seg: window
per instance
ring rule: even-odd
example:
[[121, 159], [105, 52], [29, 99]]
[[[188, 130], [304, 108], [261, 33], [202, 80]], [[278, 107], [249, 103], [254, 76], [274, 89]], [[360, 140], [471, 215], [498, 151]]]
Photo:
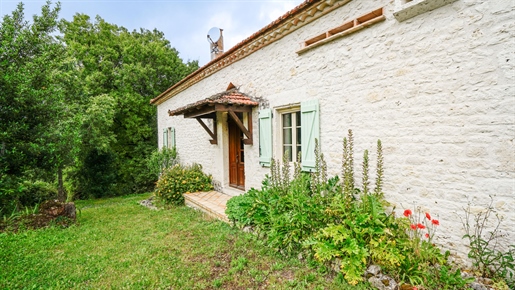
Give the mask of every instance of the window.
[[[282, 159], [285, 153], [289, 161], [297, 162], [301, 161], [303, 171], [311, 172], [315, 170], [315, 139], [320, 141], [319, 100], [310, 100], [299, 103], [300, 105], [289, 105], [277, 108], [276, 114], [272, 114], [272, 109], [263, 109], [259, 111], [259, 161], [262, 166], [270, 166], [271, 158]], [[277, 138], [272, 143], [272, 129], [275, 130]], [[298, 158], [300, 152], [302, 158]]]
[[173, 127], [168, 127], [170, 128], [165, 128], [163, 131], [163, 148], [173, 148], [176, 146], [175, 141], [175, 128]]
[[168, 128], [165, 128], [163, 131], [163, 146], [161, 147], [165, 148], [168, 148]]
[[298, 162], [299, 156], [301, 152], [302, 147], [301, 138], [301, 115], [299, 110], [295, 112], [284, 113], [281, 115], [282, 121], [281, 127], [282, 129], [282, 154], [287, 156], [288, 160], [291, 162]]

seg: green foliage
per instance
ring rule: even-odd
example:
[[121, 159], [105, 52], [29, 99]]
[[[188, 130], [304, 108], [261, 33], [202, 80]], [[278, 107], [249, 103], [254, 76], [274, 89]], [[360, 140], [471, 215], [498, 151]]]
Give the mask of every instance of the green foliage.
[[53, 35], [57, 27], [57, 19], [60, 8], [59, 3], [52, 9], [49, 1], [42, 7], [41, 15], [34, 15], [32, 23], [24, 20], [23, 3], [19, 4], [16, 10], [10, 15], [5, 15], [0, 25], [0, 128], [0, 168], [5, 169], [7, 175], [21, 175], [24, 170], [34, 168], [52, 168], [52, 149], [47, 142], [48, 136], [53, 132], [53, 126], [58, 120], [59, 112], [63, 109], [59, 88], [54, 79], [55, 72], [58, 68], [63, 50], [63, 46], [56, 41]]
[[54, 184], [52, 184], [40, 179], [28, 178], [27, 179], [15, 178], [9, 175], [0, 176], [0, 216], [11, 215], [17, 211], [27, 207], [33, 207], [46, 200], [57, 198], [57, 190]]
[[14, 176], [0, 173], [0, 215], [4, 216], [12, 213], [18, 209], [20, 205], [18, 201], [23, 189], [22, 185], [20, 180]]
[[169, 169], [179, 163], [179, 159], [176, 148], [175, 147], [171, 148], [167, 148], [155, 149], [150, 156], [146, 159], [147, 167], [148, 169], [155, 179], [157, 180], [164, 170]]
[[116, 135], [113, 130], [114, 118], [116, 111], [116, 107], [117, 105], [115, 99], [111, 96], [106, 94], [102, 94], [97, 96], [92, 97], [88, 106], [86, 112], [83, 122], [83, 136], [84, 140], [87, 140], [87, 146], [101, 153], [109, 152], [112, 144], [116, 141]]
[[54, 38], [57, 27], [58, 15], [60, 8], [59, 4], [53, 6], [48, 2], [42, 6], [40, 15], [34, 15], [31, 22], [25, 20], [23, 4], [21, 2], [10, 15], [6, 14], [0, 22], [0, 129], [0, 187], [0, 213], [5, 214], [5, 212], [20, 206], [20, 201], [24, 179], [31, 180], [26, 174], [35, 170], [54, 171], [57, 152], [57, 135], [55, 129], [58, 125], [65, 110], [58, 74], [63, 58], [65, 47]]
[[22, 188], [19, 199], [20, 204], [24, 206], [35, 206], [40, 203], [47, 200], [56, 199], [57, 197], [57, 190], [54, 184], [53, 184], [40, 180], [33, 181], [25, 180], [22, 183]]
[[382, 144], [380, 140], [378, 140], [377, 143], [377, 153], [376, 174], [375, 185], [374, 194], [377, 196], [383, 198], [384, 196], [382, 190], [384, 171], [383, 165], [384, 161], [383, 155]]
[[[507, 234], [502, 234], [500, 227], [503, 220], [499, 215], [495, 213], [493, 206], [493, 197], [490, 196], [491, 201], [485, 210], [476, 214], [472, 213], [469, 204], [465, 211], [465, 218], [461, 219], [466, 232], [463, 238], [467, 238], [469, 241], [470, 250], [467, 256], [472, 259], [474, 267], [479, 271], [482, 277], [504, 280], [511, 288], [515, 288], [515, 245], [509, 243], [507, 239]], [[502, 239], [509, 245], [505, 249], [501, 248]], [[494, 214], [496, 221], [492, 221], [492, 214]], [[492, 228], [489, 232], [488, 227]]]
[[[57, 19], [61, 4], [53, 5], [48, 1], [30, 22], [25, 20], [23, 4], [0, 21], [0, 152], [0, 212], [16, 206], [23, 180], [42, 180], [59, 188], [58, 198], [64, 200], [66, 196], [91, 197], [118, 195], [152, 190], [157, 178], [147, 169], [147, 158], [153, 151], [157, 141], [156, 108], [148, 101], [199, 67], [197, 61], [183, 62], [162, 32], [145, 30], [133, 31], [108, 23], [99, 17], [91, 21], [88, 15], [78, 14], [70, 21]], [[43, 171], [35, 179], [27, 173], [35, 170]]]
[[237, 196], [235, 196], [228, 200], [226, 206], [227, 206], [226, 213], [229, 220], [233, 222], [233, 224], [242, 227], [252, 225], [253, 220], [254, 220], [252, 216], [249, 216], [253, 210], [254, 202], [257, 196], [257, 189], [250, 189], [247, 193]]
[[349, 283], [354, 285], [361, 281], [365, 268], [371, 263], [381, 265], [385, 269], [396, 269], [405, 258], [403, 251], [397, 247], [396, 239], [405, 237], [392, 215], [387, 215], [382, 208], [381, 203], [372, 195], [368, 195], [363, 201], [354, 203], [350, 208], [341, 203], [342, 197], [334, 198], [332, 214], [337, 214], [340, 222], [336, 224], [330, 224], [318, 231], [305, 245], [313, 249], [315, 258], [322, 262], [327, 262], [337, 258], [341, 260], [341, 268], [345, 278]]
[[466, 285], [474, 281], [473, 277], [465, 279], [462, 277], [460, 269], [456, 269], [453, 271], [449, 266], [443, 265], [438, 269], [439, 270], [435, 269], [437, 279], [428, 281], [428, 286], [435, 289], [467, 289]]
[[[124, 28], [107, 22], [98, 16], [93, 21], [85, 14], [76, 14], [72, 21], [61, 21], [59, 25], [62, 33], [61, 41], [67, 45], [67, 56], [72, 62], [71, 69], [76, 81], [69, 86], [76, 96], [74, 102], [80, 105], [86, 113], [83, 120], [85, 125], [81, 129], [82, 141], [77, 168], [80, 172], [89, 171], [87, 159], [94, 155], [108, 154], [112, 157], [99, 160], [106, 163], [99, 167], [109, 170], [111, 186], [105, 190], [105, 195], [118, 195], [152, 190], [157, 177], [153, 172], [148, 172], [147, 159], [154, 150], [157, 142], [156, 109], [148, 101], [199, 67], [197, 62], [184, 63], [178, 56], [177, 52], [164, 37], [163, 33], [156, 30], [151, 31], [143, 29], [131, 32]], [[89, 194], [91, 184], [104, 183], [102, 175], [89, 176], [102, 179], [82, 179], [79, 189]]]
[[87, 156], [85, 156], [81, 166], [76, 175], [79, 183], [78, 190], [75, 196], [82, 199], [89, 198], [96, 198], [108, 196], [113, 196], [117, 195], [114, 189], [114, 187], [116, 180], [116, 171], [114, 166], [115, 154], [112, 152], [103, 152], [95, 150], [87, 151]]
[[183, 194], [188, 193], [202, 191], [208, 191], [213, 189], [212, 181], [212, 177], [203, 173], [200, 165], [196, 164], [189, 166], [183, 166], [178, 164], [164, 171], [157, 183], [154, 193], [157, 198], [166, 204], [173, 205], [184, 205], [184, 199]]
[[452, 271], [447, 262], [448, 252], [444, 254], [430, 242], [439, 221], [427, 219], [429, 240], [420, 231], [411, 229], [412, 222], [404, 217], [398, 218], [386, 210], [387, 203], [383, 198], [382, 185], [384, 176], [382, 149], [381, 141], [377, 141], [377, 159], [375, 188], [371, 188], [369, 177], [369, 155], [366, 149], [363, 156], [361, 190], [355, 187], [353, 164], [353, 135], [351, 129], [343, 144], [342, 181], [337, 177], [327, 178], [326, 164], [317, 140], [315, 153], [316, 157], [315, 173], [301, 173], [299, 164], [295, 164], [293, 179], [289, 178], [289, 163], [284, 161], [280, 164], [274, 159], [271, 164], [270, 173], [263, 182], [261, 189], [252, 189], [243, 195], [233, 198], [228, 202], [226, 213], [236, 226], [252, 226], [263, 240], [270, 246], [281, 253], [289, 255], [304, 254], [326, 268], [331, 264], [338, 264], [343, 278], [348, 284], [357, 285], [364, 282], [363, 275], [366, 268], [371, 264], [379, 265], [383, 271], [400, 281], [408, 282], [413, 285], [424, 285], [433, 289], [458, 289], [468, 282], [456, 271]]
[[290, 165], [285, 158], [282, 163], [272, 160], [271, 165], [271, 175], [266, 177], [260, 190], [252, 189], [240, 196], [232, 199], [228, 202], [226, 212], [231, 220], [238, 226], [244, 226], [249, 225], [254, 226], [255, 230], [266, 238], [268, 245], [286, 255], [291, 255], [302, 250], [302, 243], [323, 225], [328, 222], [325, 212], [332, 196], [338, 192], [338, 176], [326, 181], [326, 168], [323, 156], [319, 155], [316, 160], [315, 172], [311, 174], [298, 172], [299, 164], [295, 164], [294, 178], [290, 180]]

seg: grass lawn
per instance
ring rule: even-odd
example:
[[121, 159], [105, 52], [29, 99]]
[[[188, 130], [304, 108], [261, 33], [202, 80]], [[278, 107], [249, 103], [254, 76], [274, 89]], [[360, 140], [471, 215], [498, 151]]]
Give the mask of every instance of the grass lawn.
[[180, 207], [169, 210], [152, 211], [138, 204], [140, 200], [147, 198], [149, 194], [88, 201], [78, 201], [78, 224], [65, 229], [56, 227], [16, 233], [0, 233], [0, 289], [217, 289], [343, 289], [348, 288], [341, 279], [331, 277], [294, 259], [289, 260], [276, 255], [251, 235], [239, 231], [222, 222], [206, 219], [202, 214], [187, 207]]

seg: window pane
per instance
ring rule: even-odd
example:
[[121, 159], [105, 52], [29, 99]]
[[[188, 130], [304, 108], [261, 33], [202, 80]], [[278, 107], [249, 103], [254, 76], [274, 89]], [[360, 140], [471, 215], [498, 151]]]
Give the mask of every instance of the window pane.
[[283, 127], [291, 127], [292, 125], [291, 113], [287, 113], [282, 115], [283, 119]]
[[296, 131], [296, 139], [297, 145], [301, 144], [301, 128], [297, 128]]
[[292, 144], [292, 129], [283, 129], [283, 143], [284, 145], [288, 145]]
[[300, 160], [301, 156], [300, 158], [301, 154], [301, 146], [297, 146], [296, 157], [298, 157], [297, 159], [297, 163], [298, 162], [302, 161]]
[[300, 112], [296, 112], [298, 113], [295, 113], [296, 122], [296, 126], [301, 126], [301, 116]]
[[286, 155], [288, 159], [288, 161], [292, 161], [292, 146], [283, 146], [283, 155]]

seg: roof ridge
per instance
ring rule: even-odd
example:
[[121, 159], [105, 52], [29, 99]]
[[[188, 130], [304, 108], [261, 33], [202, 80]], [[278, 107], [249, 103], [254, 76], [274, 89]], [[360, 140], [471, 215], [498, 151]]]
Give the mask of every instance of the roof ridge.
[[[352, 0], [306, 0], [277, 19], [237, 44], [218, 57], [212, 60], [173, 85], [156, 97], [150, 100], [150, 104], [159, 104], [165, 101], [169, 98], [226, 66], [243, 58], [290, 33], [300, 27], [326, 14], [333, 10], [350, 2]], [[175, 90], [174, 95], [168, 94]], [[319, 5], [314, 5], [320, 2], [323, 2]], [[268, 31], [273, 31], [267, 35], [266, 35]], [[289, 23], [290, 18], [294, 18]]]

